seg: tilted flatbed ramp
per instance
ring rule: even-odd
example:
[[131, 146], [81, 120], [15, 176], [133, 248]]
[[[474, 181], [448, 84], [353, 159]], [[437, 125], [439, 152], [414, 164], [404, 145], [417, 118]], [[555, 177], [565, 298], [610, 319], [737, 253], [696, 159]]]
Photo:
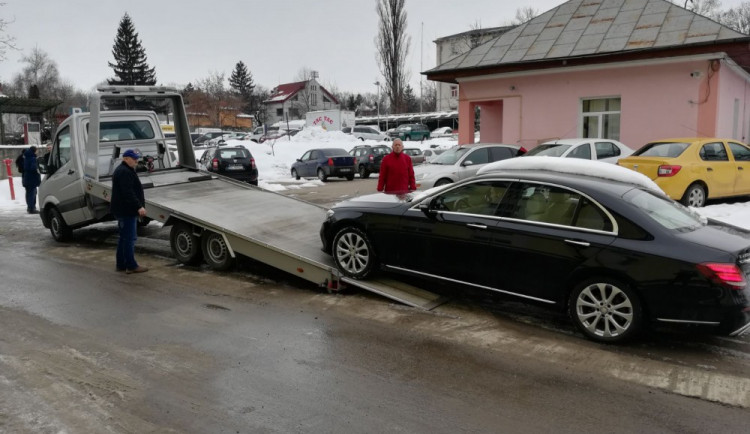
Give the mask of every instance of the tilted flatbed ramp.
[[[163, 222], [173, 218], [177, 218], [223, 235], [233, 251], [288, 272], [317, 284], [332, 286], [332, 281], [339, 281], [353, 285], [414, 307], [429, 310], [443, 303], [445, 299], [429, 292], [401, 282], [385, 278], [362, 281], [341, 276], [331, 256], [322, 251], [319, 233], [320, 225], [324, 221], [327, 209], [321, 206], [245, 184], [199, 172], [177, 170], [150, 174], [140, 174], [149, 211], [149, 216]], [[112, 183], [104, 179], [99, 187], [107, 191]], [[96, 189], [92, 183], [92, 193], [98, 196]]]

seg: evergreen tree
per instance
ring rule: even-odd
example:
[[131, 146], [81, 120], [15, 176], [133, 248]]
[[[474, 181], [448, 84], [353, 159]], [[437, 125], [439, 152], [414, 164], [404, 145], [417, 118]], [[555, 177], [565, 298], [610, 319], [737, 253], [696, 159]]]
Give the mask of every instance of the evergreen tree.
[[244, 111], [250, 113], [254, 110], [252, 97], [255, 86], [253, 82], [252, 76], [243, 62], [239, 61], [236, 65], [229, 79], [230, 88], [240, 96], [244, 104]]
[[110, 85], [156, 85], [155, 68], [151, 68], [147, 63], [147, 58], [129, 15], [126, 13], [120, 22], [112, 52], [116, 63], [108, 62], [109, 66], [114, 70], [115, 78], [107, 80]]

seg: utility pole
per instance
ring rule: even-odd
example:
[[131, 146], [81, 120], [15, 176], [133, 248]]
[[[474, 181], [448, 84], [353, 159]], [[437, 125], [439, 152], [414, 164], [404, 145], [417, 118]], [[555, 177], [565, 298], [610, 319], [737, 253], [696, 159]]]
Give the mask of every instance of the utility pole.
[[377, 81], [373, 84], [377, 86], [377, 99], [376, 104], [377, 112], [377, 116], [378, 130], [380, 130], [380, 112], [379, 108], [380, 102], [380, 83], [381, 82]]

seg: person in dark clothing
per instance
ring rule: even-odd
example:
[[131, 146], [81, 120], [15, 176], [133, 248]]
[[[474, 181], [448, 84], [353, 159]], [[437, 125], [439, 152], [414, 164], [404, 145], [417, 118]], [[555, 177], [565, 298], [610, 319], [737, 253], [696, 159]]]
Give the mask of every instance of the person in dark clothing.
[[401, 139], [395, 139], [392, 144], [392, 152], [384, 157], [381, 163], [377, 188], [378, 191], [382, 191], [391, 194], [402, 194], [416, 190], [415, 176], [412, 163], [410, 156], [403, 153], [403, 144]]
[[41, 182], [41, 177], [38, 171], [36, 154], [37, 150], [36, 146], [32, 146], [24, 151], [24, 159], [22, 179], [22, 184], [26, 191], [27, 212], [30, 214], [38, 214], [39, 212], [36, 207], [37, 197], [37, 189]]
[[110, 207], [111, 214], [118, 220], [119, 234], [116, 255], [116, 271], [124, 271], [128, 274], [146, 272], [148, 268], [139, 266], [135, 259], [135, 242], [137, 238], [137, 228], [138, 218], [146, 215], [144, 192], [139, 178], [135, 170], [139, 157], [136, 151], [129, 149], [122, 154], [122, 163], [114, 170], [112, 178], [112, 191]]

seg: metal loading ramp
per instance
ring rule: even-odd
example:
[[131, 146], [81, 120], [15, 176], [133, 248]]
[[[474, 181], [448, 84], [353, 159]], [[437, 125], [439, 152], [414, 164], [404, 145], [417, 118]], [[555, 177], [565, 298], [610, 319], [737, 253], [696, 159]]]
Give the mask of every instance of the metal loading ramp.
[[[161, 220], [170, 215], [223, 234], [235, 252], [249, 257], [318, 284], [338, 280], [415, 308], [430, 310], [446, 302], [447, 298], [397, 280], [385, 277], [363, 281], [342, 276], [331, 257], [322, 251], [319, 230], [327, 209], [321, 206], [274, 192], [215, 177], [209, 177], [191, 182], [186, 182], [194, 173], [174, 172], [142, 176], [142, 181], [155, 187], [145, 189], [147, 203], [157, 207], [163, 215]], [[111, 189], [111, 180], [103, 184]], [[226, 204], [231, 204], [231, 212], [227, 211]]]
[[413, 307], [425, 310], [431, 310], [449, 301], [449, 298], [441, 296], [403, 282], [387, 278], [382, 278], [371, 280], [358, 280], [342, 276], [341, 281], [346, 283], [366, 290]]

